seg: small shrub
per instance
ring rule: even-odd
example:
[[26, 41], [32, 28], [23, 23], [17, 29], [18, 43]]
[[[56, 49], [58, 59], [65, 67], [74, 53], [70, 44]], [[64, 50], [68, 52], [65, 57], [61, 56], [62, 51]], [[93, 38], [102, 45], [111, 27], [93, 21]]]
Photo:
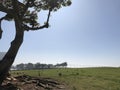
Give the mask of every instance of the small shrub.
[[39, 71], [38, 74], [39, 78], [41, 75], [41, 73]]
[[78, 71], [76, 74], [77, 75], [79, 75]]
[[62, 73], [58, 73], [58, 74], [61, 78], [62, 74]]
[[74, 85], [72, 89], [73, 90], [77, 90], [77, 89]]

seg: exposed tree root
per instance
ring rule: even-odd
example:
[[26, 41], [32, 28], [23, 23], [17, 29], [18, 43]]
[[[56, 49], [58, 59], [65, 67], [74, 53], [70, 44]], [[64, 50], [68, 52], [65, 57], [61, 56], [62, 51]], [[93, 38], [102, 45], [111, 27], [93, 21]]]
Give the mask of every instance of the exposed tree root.
[[32, 77], [27, 75], [23, 75], [21, 76], [13, 77], [9, 77], [5, 80], [3, 84], [0, 88], [0, 90], [66, 90], [68, 89], [65, 89], [65, 85], [60, 83], [59, 82], [49, 78], [44, 78]]

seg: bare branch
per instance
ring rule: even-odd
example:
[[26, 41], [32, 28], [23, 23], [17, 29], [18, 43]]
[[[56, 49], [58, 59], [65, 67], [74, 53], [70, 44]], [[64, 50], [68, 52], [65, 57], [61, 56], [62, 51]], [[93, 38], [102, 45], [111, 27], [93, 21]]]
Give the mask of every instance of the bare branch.
[[47, 21], [48, 24], [50, 16], [52, 10], [49, 10]]

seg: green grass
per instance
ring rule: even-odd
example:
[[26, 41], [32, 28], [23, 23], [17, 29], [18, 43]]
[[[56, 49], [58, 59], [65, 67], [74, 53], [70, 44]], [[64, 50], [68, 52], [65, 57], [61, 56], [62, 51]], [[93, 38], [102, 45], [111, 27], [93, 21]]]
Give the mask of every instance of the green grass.
[[17, 71], [13, 71], [11, 72], [15, 74], [14, 75], [16, 74], [13, 72], [23, 72], [26, 74], [33, 76], [37, 76], [51, 78], [56, 79], [54, 80], [59, 80], [61, 82], [65, 83], [69, 89], [67, 90], [120, 90], [120, 68], [78, 68], [80, 69], [76, 68], [66, 68], [62, 69], [53, 69], [37, 70], [31, 70]]

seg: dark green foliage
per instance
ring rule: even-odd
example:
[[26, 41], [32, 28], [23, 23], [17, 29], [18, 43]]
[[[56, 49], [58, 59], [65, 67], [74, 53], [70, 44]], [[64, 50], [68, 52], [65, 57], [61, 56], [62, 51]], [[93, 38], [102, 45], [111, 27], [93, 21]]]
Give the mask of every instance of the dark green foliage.
[[72, 90], [77, 90], [75, 86], [73, 86]]
[[[3, 2], [1, 3], [0, 4], [2, 4], [5, 8], [10, 9], [16, 9], [17, 12], [15, 12], [21, 19], [23, 24], [28, 25], [32, 27], [38, 27], [40, 24], [37, 22], [38, 16], [37, 14], [42, 10], [56, 11], [62, 7], [63, 6], [67, 6], [71, 5], [71, 0], [23, 0], [23, 2], [20, 2], [20, 0], [15, 0], [17, 1], [11, 0], [5, 0], [0, 2]], [[6, 20], [13, 20], [15, 17], [11, 14], [7, 14]], [[17, 4], [17, 8], [14, 8], [14, 4]]]
[[58, 73], [58, 74], [61, 78], [62, 74], [62, 73]]

